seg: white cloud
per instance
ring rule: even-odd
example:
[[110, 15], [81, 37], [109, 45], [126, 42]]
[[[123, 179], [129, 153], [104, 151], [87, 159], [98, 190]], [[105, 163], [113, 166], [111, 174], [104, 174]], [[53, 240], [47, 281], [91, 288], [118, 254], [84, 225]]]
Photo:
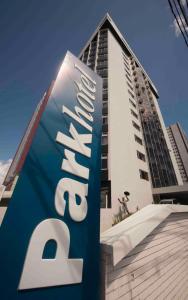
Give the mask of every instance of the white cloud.
[[[187, 32], [188, 34], [188, 26], [187, 26], [183, 17], [182, 15], [182, 17], [183, 25], [179, 16], [177, 16], [177, 18], [181, 27], [181, 28], [183, 32]], [[175, 35], [178, 37], [181, 33], [180, 29], [176, 20], [173, 21], [173, 26], [175, 31]], [[185, 29], [183, 28], [185, 27]], [[184, 24], [184, 27], [183, 26]]]
[[0, 184], [2, 184], [7, 173], [10, 166], [12, 162], [12, 159], [9, 159], [5, 161], [1, 160], [0, 161]]
[[[181, 28], [184, 33], [187, 32], [188, 34], [188, 27], [186, 23], [183, 15], [181, 13], [179, 17], [178, 15], [177, 18], [178, 22], [174, 19], [172, 27], [174, 28], [175, 34], [178, 38], [180, 36], [181, 32], [180, 27], [179, 29], [178, 23], [180, 24]], [[181, 0], [181, 4], [185, 7], [186, 7], [186, 0]], [[183, 25], [182, 23], [183, 20]], [[181, 19], [180, 17], [181, 15]]]
[[180, 1], [183, 6], [186, 7], [186, 0], [182, 0]]

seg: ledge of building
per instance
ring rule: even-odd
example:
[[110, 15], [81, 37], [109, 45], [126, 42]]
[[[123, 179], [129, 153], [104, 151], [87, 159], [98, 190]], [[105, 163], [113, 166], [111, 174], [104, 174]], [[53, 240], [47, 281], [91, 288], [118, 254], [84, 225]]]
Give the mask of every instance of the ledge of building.
[[178, 199], [181, 204], [187, 205], [188, 203], [188, 185], [187, 183], [183, 185], [169, 186], [170, 187], [153, 188], [152, 192], [154, 196], [155, 195], [159, 195], [161, 199], [175, 198]]
[[159, 194], [166, 194], [175, 193], [173, 194], [178, 193], [188, 193], [188, 184], [183, 184], [185, 185], [178, 185], [166, 187], [155, 188], [154, 187], [152, 192], [154, 195]]
[[12, 190], [10, 191], [4, 191], [3, 196], [2, 194], [2, 199], [10, 199], [12, 197], [13, 191]]
[[152, 204], [145, 207], [118, 224], [109, 229], [101, 234], [101, 241], [102, 250], [112, 255], [113, 264], [114, 266], [119, 262], [132, 250], [149, 234], [163, 221], [172, 213], [181, 212], [188, 212], [188, 206], [184, 205], [160, 205]]
[[0, 185], [0, 201], [1, 199], [3, 194], [5, 190], [5, 186], [4, 185]]

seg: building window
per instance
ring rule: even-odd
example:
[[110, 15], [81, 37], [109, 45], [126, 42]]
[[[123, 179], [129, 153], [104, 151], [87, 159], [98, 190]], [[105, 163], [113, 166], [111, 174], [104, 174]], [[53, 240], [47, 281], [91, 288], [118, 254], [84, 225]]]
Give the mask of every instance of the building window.
[[136, 105], [130, 98], [129, 101], [134, 108], [136, 108]]
[[131, 77], [130, 71], [129, 73], [127, 69], [125, 69], [126, 74], [129, 76], [130, 79]]
[[131, 113], [134, 117], [138, 119], [138, 115], [131, 109]]
[[108, 196], [108, 194], [106, 190], [105, 189], [101, 189], [101, 208], [107, 208]]
[[107, 170], [108, 168], [108, 160], [107, 155], [103, 154], [102, 153], [101, 160], [101, 169], [103, 170]]
[[126, 75], [125, 75], [127, 79], [130, 83], [131, 85], [132, 83], [132, 82], [127, 73]]
[[127, 84], [129, 88], [133, 91], [133, 88], [129, 82], [127, 80]]
[[128, 93], [130, 94], [133, 99], [134, 97], [134, 96], [132, 92], [128, 89]]
[[108, 132], [108, 124], [103, 124], [102, 127], [102, 133], [107, 134]]
[[137, 135], [134, 135], [135, 139], [135, 141], [141, 145], [143, 145], [142, 141], [141, 137], [140, 139]]
[[129, 61], [129, 57], [123, 52], [122, 51], [123, 57], [123, 58]]
[[108, 114], [108, 103], [106, 102], [104, 102], [102, 108], [102, 114], [103, 116], [107, 116]]
[[133, 126], [139, 131], [140, 131], [140, 126], [133, 121], [132, 122]]
[[125, 70], [126, 71], [130, 74], [130, 67], [129, 69], [128, 65], [124, 64]]
[[144, 154], [138, 151], [137, 152], [137, 156], [140, 160], [145, 161], [146, 161], [145, 156]]
[[106, 135], [102, 135], [101, 145], [102, 144], [103, 145], [107, 145], [108, 143], [108, 136]]
[[108, 117], [109, 116], [106, 115], [102, 116], [102, 124], [108, 124]]
[[128, 61], [127, 63], [124, 59], [124, 66], [128, 68], [129, 68], [129, 66]]
[[107, 101], [108, 99], [108, 95], [107, 91], [104, 92], [103, 90], [103, 101]]
[[124, 65], [126, 65], [129, 69], [129, 63], [125, 58], [124, 60]]
[[106, 89], [108, 88], [108, 80], [109, 79], [105, 78], [103, 80], [103, 88]]
[[149, 178], [148, 173], [140, 169], [139, 172], [140, 174], [140, 178], [145, 180], [149, 181]]
[[101, 186], [101, 208], [111, 208], [111, 185], [110, 181], [102, 181]]
[[103, 109], [108, 109], [108, 102], [106, 101], [107, 102], [103, 101], [102, 106]]

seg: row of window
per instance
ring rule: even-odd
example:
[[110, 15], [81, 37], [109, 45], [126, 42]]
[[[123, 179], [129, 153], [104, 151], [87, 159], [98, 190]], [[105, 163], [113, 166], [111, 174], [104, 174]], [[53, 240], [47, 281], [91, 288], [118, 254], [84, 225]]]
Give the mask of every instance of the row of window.
[[[97, 72], [103, 79], [103, 99], [102, 120], [102, 137], [101, 142], [102, 146], [101, 163], [101, 170], [102, 180], [107, 180], [108, 176], [108, 157], [107, 159], [108, 152], [108, 148], [107, 150], [108, 144], [108, 91], [108, 57], [107, 52], [108, 54], [107, 43], [107, 29], [100, 31], [100, 37], [99, 41], [100, 43], [98, 49], [98, 61]], [[101, 188], [101, 207], [111, 207], [110, 203], [111, 199], [111, 196], [109, 196], [109, 190], [105, 188]], [[106, 178], [102, 178], [104, 177], [104, 172]]]
[[[139, 170], [140, 176], [140, 178], [148, 181], [149, 179], [149, 177], [147, 172], [142, 170]], [[145, 162], [146, 160], [146, 158], [144, 154], [137, 150], [137, 155], [138, 159], [139, 159]], [[129, 87], [132, 91], [133, 89], [131, 85], [130, 87], [129, 81], [131, 83], [132, 83], [130, 78], [131, 76], [126, 67], [126, 79], [127, 78], [129, 82], [128, 82], [127, 83]], [[141, 130], [140, 126], [136, 123], [137, 122], [132, 121], [133, 126], [139, 131]], [[143, 144], [141, 139], [136, 135], [135, 136], [135, 141], [139, 143], [141, 145]], [[132, 110], [131, 109], [131, 114], [136, 118], [138, 119], [138, 115]], [[136, 108], [136, 104], [132, 101], [134, 100], [129, 99], [129, 101], [134, 108]], [[134, 97], [134, 96], [128, 89], [129, 95], [130, 93], [133, 99]], [[125, 54], [124, 57], [125, 59]], [[126, 66], [127, 68], [127, 65], [125, 65]]]
[[[107, 90], [108, 86], [108, 77], [107, 79], [108, 74], [106, 69], [107, 65], [107, 58], [108, 60], [107, 53], [107, 31], [104, 32], [106, 33], [102, 35], [100, 41], [104, 42], [100, 44], [98, 53], [101, 61], [101, 63], [97, 64], [103, 69], [100, 75], [103, 75], [103, 109], [102, 114], [103, 112], [102, 120], [103, 126], [102, 133], [103, 131], [102, 137], [102, 141], [101, 141], [103, 146], [107, 146], [108, 144], [108, 137], [107, 132], [108, 128], [108, 101], [107, 103], [108, 98], [108, 94]], [[109, 200], [108, 188], [107, 190], [103, 188], [101, 190], [101, 207], [109, 207]], [[102, 172], [108, 170], [108, 162], [107, 153], [102, 153], [101, 158], [101, 168]], [[102, 50], [104, 54], [99, 54], [102, 52], [99, 50]]]
[[[150, 119], [144, 121], [143, 124], [144, 136], [145, 134], [147, 152], [150, 159], [154, 158], [156, 162], [156, 164], [150, 164], [150, 168], [151, 172], [153, 187], [167, 186], [171, 185], [175, 185], [177, 182], [173, 167], [167, 146], [164, 138], [162, 134], [156, 130], [156, 122], [158, 117], [156, 115], [156, 119], [151, 121]], [[165, 167], [165, 175], [163, 170], [161, 169]], [[158, 178], [156, 180], [156, 176], [157, 174]], [[160, 124], [159, 120], [158, 123]]]
[[[127, 82], [128, 87], [132, 90], [131, 91], [128, 88], [128, 92], [134, 100], [134, 96], [132, 92], [133, 90], [131, 78], [130, 78], [131, 76], [129, 71], [130, 71], [128, 63], [128, 61], [127, 57], [126, 57], [123, 52], [125, 70], [126, 72], [126, 77], [128, 81]], [[138, 151], [137, 152], [137, 157], [142, 160], [145, 161], [145, 155]], [[132, 121], [133, 126], [139, 131], [141, 130], [140, 126], [136, 123], [137, 122]], [[135, 137], [135, 141], [141, 145], [142, 145], [142, 141], [136, 134]], [[131, 109], [131, 114], [137, 119], [138, 119], [138, 115]], [[134, 108], [136, 108], [136, 104], [129, 98], [129, 101]]]
[[127, 56], [123, 53], [124, 65], [126, 74], [125, 75], [128, 81], [127, 82], [128, 88], [128, 92], [134, 100], [134, 95], [133, 93], [134, 89], [133, 89], [131, 77], [130, 70], [129, 61]]
[[[106, 169], [107, 171], [108, 167], [108, 162], [107, 153], [103, 153], [101, 157], [101, 169], [104, 170]], [[138, 159], [139, 159], [145, 162], [146, 160], [146, 158], [144, 154], [137, 150], [137, 155]], [[102, 137], [102, 145], [107, 145], [108, 141], [108, 136], [103, 134]], [[139, 139], [139, 143], [143, 142], [141, 140], [141, 139], [136, 136], [135, 136], [136, 138], [135, 139], [139, 138], [137, 139]]]
[[[97, 48], [97, 36], [96, 36], [94, 41], [91, 42], [90, 47], [88, 47], [82, 57], [82, 61], [87, 64], [90, 68], [94, 70], [95, 66], [96, 66], [97, 73], [103, 78], [103, 102], [102, 115], [103, 113], [102, 120], [102, 135], [101, 142], [102, 146], [101, 165], [101, 180], [105, 183], [108, 178], [108, 161], [107, 157], [108, 153], [108, 60], [107, 37], [107, 30], [101, 30], [100, 32], [99, 39], [99, 43]], [[110, 200], [111, 202], [111, 197], [107, 197], [109, 202]], [[103, 194], [106, 194], [106, 192], [103, 191]], [[96, 57], [97, 59], [97, 66], [96, 63]], [[97, 53], [97, 58], [96, 56]], [[109, 208], [109, 203], [108, 206]]]
[[[107, 170], [108, 168], [108, 160], [107, 153], [103, 153], [101, 157], [101, 169], [103, 170]], [[144, 154], [137, 150], [137, 158], [145, 162], [146, 160], [146, 158]], [[185, 169], [181, 168], [182, 171]]]

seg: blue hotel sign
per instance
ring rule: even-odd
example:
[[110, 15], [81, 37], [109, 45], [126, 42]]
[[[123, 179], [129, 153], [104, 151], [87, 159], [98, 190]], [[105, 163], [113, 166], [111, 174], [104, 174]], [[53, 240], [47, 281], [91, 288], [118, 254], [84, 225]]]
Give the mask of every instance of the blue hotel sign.
[[100, 179], [101, 123], [102, 79], [80, 61], [68, 52], [60, 69], [46, 107], [43, 113], [15, 190], [2, 225], [0, 229], [0, 300], [11, 299], [36, 299], [86, 300], [91, 299], [95, 300], [99, 298], [99, 223], [100, 205], [99, 201]]

